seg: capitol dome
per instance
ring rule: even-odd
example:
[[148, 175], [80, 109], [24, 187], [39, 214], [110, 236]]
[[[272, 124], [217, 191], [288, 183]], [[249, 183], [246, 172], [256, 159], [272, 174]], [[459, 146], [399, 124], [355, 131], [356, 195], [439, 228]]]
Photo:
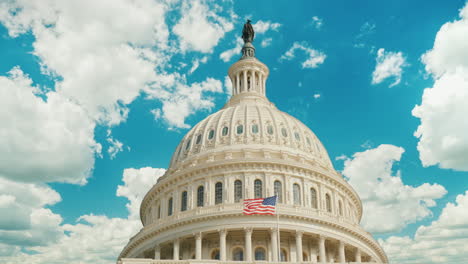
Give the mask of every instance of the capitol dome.
[[[335, 171], [325, 148], [313, 132], [299, 120], [277, 109], [266, 97], [266, 83], [269, 73], [268, 67], [255, 58], [255, 49], [247, 37], [244, 45], [241, 59], [231, 66], [228, 73], [232, 84], [232, 97], [221, 110], [207, 117], [192, 128], [183, 138], [173, 154], [168, 170], [150, 190], [142, 201], [140, 212], [143, 228], [131, 239], [118, 257], [121, 264], [196, 263], [233, 263], [230, 261], [274, 263], [280, 262], [309, 263], [368, 263], [388, 263], [387, 257], [377, 242], [359, 224], [362, 214], [362, 205], [358, 195], [339, 173]], [[243, 199], [270, 197], [277, 195], [277, 215], [243, 215]]]

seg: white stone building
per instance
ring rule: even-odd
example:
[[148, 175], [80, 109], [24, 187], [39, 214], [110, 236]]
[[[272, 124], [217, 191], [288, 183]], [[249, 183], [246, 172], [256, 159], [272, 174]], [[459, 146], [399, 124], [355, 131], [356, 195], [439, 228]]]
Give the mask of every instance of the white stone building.
[[[209, 116], [195, 126], [184, 137], [175, 151], [168, 170], [149, 191], [142, 202], [140, 212], [143, 227], [139, 233], [132, 237], [118, 258], [121, 264], [194, 263], [276, 263], [282, 262], [305, 263], [362, 263], [369, 262], [388, 263], [385, 253], [373, 237], [359, 225], [362, 214], [362, 206], [359, 196], [333, 167], [326, 150], [312, 131], [297, 119], [277, 109], [265, 96], [269, 68], [255, 57], [255, 50], [251, 42], [245, 42], [242, 58], [230, 67], [229, 74], [233, 88], [231, 100], [219, 111]], [[242, 215], [243, 199], [265, 197], [277, 195], [279, 217], [268, 215]]]

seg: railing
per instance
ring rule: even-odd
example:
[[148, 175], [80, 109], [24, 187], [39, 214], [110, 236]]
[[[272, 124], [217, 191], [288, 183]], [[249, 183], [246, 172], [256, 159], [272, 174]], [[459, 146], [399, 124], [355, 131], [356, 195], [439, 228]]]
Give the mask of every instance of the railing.
[[[122, 258], [117, 264], [278, 264], [293, 263], [291, 262], [281, 262], [259, 261], [230, 261], [208, 260], [159, 260], [139, 258]], [[299, 264], [323, 264], [319, 262], [293, 262]], [[359, 264], [382, 264], [384, 263], [370, 262], [359, 262]], [[345, 264], [358, 264], [358, 262], [345, 262]], [[335, 264], [340, 262], [334, 262]]]

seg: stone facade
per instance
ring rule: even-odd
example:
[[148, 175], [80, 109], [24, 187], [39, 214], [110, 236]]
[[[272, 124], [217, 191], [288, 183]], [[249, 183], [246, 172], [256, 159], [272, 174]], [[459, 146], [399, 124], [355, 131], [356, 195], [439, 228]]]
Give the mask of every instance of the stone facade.
[[[325, 148], [312, 131], [297, 119], [277, 109], [265, 96], [268, 67], [253, 57], [246, 57], [233, 64], [229, 70], [229, 76], [233, 85], [233, 96], [221, 110], [209, 116], [191, 129], [184, 137], [173, 155], [169, 169], [148, 192], [141, 204], [140, 215], [144, 227], [129, 242], [118, 257], [120, 263], [237, 263], [242, 260], [246, 263], [262, 262], [271, 263], [287, 262], [302, 263], [363, 263], [367, 262], [388, 263], [387, 257], [377, 242], [359, 224], [362, 214], [362, 206], [359, 196], [333, 167]], [[267, 197], [277, 195], [279, 216], [257, 215], [247, 216], [242, 214], [242, 200], [249, 198]]]

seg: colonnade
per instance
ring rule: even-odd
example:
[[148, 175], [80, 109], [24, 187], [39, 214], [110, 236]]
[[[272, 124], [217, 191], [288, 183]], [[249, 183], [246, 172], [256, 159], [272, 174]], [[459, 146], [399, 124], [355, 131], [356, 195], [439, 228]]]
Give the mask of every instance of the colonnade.
[[[303, 240], [304, 232], [300, 231], [295, 231], [295, 249], [296, 253], [295, 262], [303, 262], [305, 261], [322, 264], [332, 262], [343, 264], [352, 261], [346, 258], [345, 248], [347, 248], [354, 252], [354, 257], [351, 257], [354, 263], [361, 263], [363, 260], [361, 249], [352, 245], [348, 245], [343, 241], [338, 241], [337, 252], [331, 248], [326, 249], [326, 240], [336, 241], [336, 239], [326, 237], [322, 235], [308, 234], [307, 235], [315, 238], [318, 243], [318, 248], [311, 249], [309, 259], [304, 259], [303, 250]], [[250, 262], [254, 261], [252, 241], [253, 228], [244, 228], [244, 230], [234, 229], [230, 230], [224, 229], [217, 230], [219, 237], [219, 261], [228, 261], [227, 253], [226, 238], [229, 232], [236, 232], [243, 231], [244, 235], [244, 243], [245, 249], [242, 261]], [[281, 261], [285, 261], [278, 251], [278, 237], [279, 233], [276, 228], [269, 229], [270, 239], [271, 261], [276, 262]], [[173, 260], [179, 260], [180, 250], [180, 237], [170, 241], [165, 241], [155, 246], [154, 258], [157, 260], [161, 259], [161, 249], [160, 244], [165, 243], [172, 243], [173, 249]], [[194, 258], [197, 260], [202, 260], [202, 243], [203, 233], [200, 232], [193, 234], [195, 239], [195, 254]], [[286, 261], [290, 262], [295, 259], [292, 256]], [[334, 258], [335, 254], [337, 257], [336, 262]], [[368, 255], [366, 259], [371, 259]], [[291, 230], [282, 230], [289, 232]]]
[[[266, 80], [265, 75], [258, 71], [252, 70], [245, 70], [237, 72], [232, 81], [233, 85], [233, 96], [242, 92], [257, 92], [263, 95], [265, 94], [265, 90]], [[259, 82], [257, 86], [257, 81]], [[258, 80], [257, 79], [258, 76]]]

